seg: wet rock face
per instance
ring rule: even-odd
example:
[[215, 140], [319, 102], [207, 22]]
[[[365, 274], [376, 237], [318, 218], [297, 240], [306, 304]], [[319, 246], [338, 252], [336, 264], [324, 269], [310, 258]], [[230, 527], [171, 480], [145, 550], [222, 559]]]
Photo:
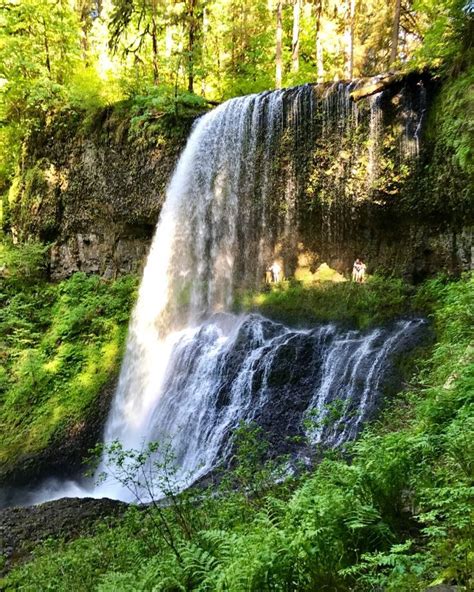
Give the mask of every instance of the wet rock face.
[[59, 135], [56, 129], [44, 129], [41, 136], [31, 138], [24, 164], [24, 170], [15, 189], [17, 195], [12, 201], [10, 208], [12, 232], [20, 241], [32, 237], [52, 243], [50, 272], [52, 279], [62, 279], [77, 271], [99, 274], [106, 278], [137, 271], [144, 261], [164, 198], [165, 188], [195, 118], [182, 118], [175, 127], [167, 127], [153, 138], [131, 137], [119, 129], [129, 124], [130, 113], [125, 113], [117, 123], [110, 114], [94, 131], [82, 132], [74, 121], [63, 122], [67, 131]]
[[127, 504], [113, 500], [84, 498], [85, 499], [63, 499], [30, 507], [14, 507], [0, 510], [0, 547], [7, 563], [3, 566], [3, 573], [9, 570], [13, 564], [27, 560], [36, 546], [43, 541], [51, 537], [59, 537], [67, 541], [91, 532], [95, 523], [102, 521], [107, 517], [111, 519], [120, 516], [127, 508]]
[[211, 319], [195, 333], [187, 333], [176, 343], [159, 403], [151, 417], [147, 438], [151, 441], [161, 441], [165, 435], [172, 437], [179, 468], [178, 479], [190, 474], [199, 476], [215, 468], [217, 462], [229, 462], [233, 456], [232, 432], [242, 421], [255, 423], [262, 428], [269, 442], [272, 455], [289, 454], [293, 457], [307, 454], [309, 443], [327, 447], [341, 446], [356, 437], [366, 421], [371, 418], [383, 399], [384, 394], [396, 392], [400, 386], [400, 377], [395, 363], [398, 356], [423, 343], [429, 337], [427, 323], [420, 319], [398, 321], [389, 326], [365, 332], [344, 329], [333, 325], [320, 325], [308, 330], [294, 330], [256, 315], [249, 315], [243, 318], [234, 318], [235, 327], [230, 331], [221, 316]]
[[217, 366], [223, 370], [220, 389], [230, 393], [233, 385], [245, 376], [248, 392], [247, 408], [242, 413], [243, 420], [256, 422], [263, 429], [275, 455], [301, 453], [301, 437], [308, 436], [311, 442], [316, 435], [316, 441], [324, 446], [336, 446], [355, 438], [365, 421], [371, 418], [381, 403], [383, 393], [396, 392], [400, 386], [400, 376], [395, 363], [398, 355], [408, 352], [430, 338], [426, 324], [416, 321], [401, 322], [364, 334], [357, 331], [347, 331], [331, 326], [321, 326], [309, 331], [288, 331], [280, 325], [251, 315], [240, 330], [245, 334], [253, 325], [261, 323], [268, 346], [248, 337], [245, 348], [231, 345]]
[[[116, 234], [110, 234], [106, 232], [100, 235], [93, 233], [73, 233], [65, 241], [54, 245], [51, 250], [51, 261], [52, 279], [61, 279], [68, 276], [77, 271], [82, 271], [89, 274], [98, 274], [107, 279], [112, 279], [118, 275], [136, 272], [146, 255], [151, 236], [151, 232], [145, 226], [141, 237], [123, 236], [116, 238]], [[117, 233], [121, 233], [124, 229], [119, 226], [113, 230]]]

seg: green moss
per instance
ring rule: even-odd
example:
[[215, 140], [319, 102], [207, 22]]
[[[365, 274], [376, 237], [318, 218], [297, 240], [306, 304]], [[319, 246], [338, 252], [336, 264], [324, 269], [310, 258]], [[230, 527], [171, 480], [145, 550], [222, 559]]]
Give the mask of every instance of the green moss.
[[425, 309], [427, 304], [412, 300], [414, 287], [400, 279], [373, 276], [364, 284], [357, 284], [350, 282], [316, 282], [303, 284], [299, 282], [287, 281], [269, 287], [266, 291], [241, 293], [236, 301], [235, 308], [239, 311], [255, 311], [270, 318], [293, 325], [305, 325], [318, 322], [336, 322], [363, 328], [387, 322], [395, 318]]
[[447, 154], [451, 155], [450, 162], [473, 179], [474, 173], [474, 127], [472, 123], [474, 116], [474, 68], [472, 64], [466, 71], [452, 80], [448, 79], [443, 86], [431, 110], [428, 133], [438, 143], [445, 148]]
[[433, 93], [433, 100], [428, 106], [422, 141], [422, 148], [419, 159], [412, 171], [402, 196], [401, 206], [409, 215], [428, 216], [432, 219], [438, 218], [440, 226], [454, 223], [468, 225], [472, 222], [474, 179], [474, 128], [472, 124], [474, 113], [474, 68], [472, 65], [455, 78], [445, 78], [438, 91]]
[[12, 467], [19, 458], [36, 453], [48, 445], [59, 432], [68, 433], [84, 420], [104, 385], [117, 373], [120, 363], [130, 310], [134, 300], [137, 282], [135, 277], [122, 277], [114, 282], [106, 282], [97, 277], [78, 273], [67, 280], [55, 285], [40, 281], [19, 281], [17, 276], [11, 276], [5, 283], [5, 290], [1, 295], [3, 307], [0, 316], [0, 336], [2, 344], [2, 360], [7, 372], [0, 377], [2, 408], [0, 416], [3, 438], [0, 454], [0, 467]]
[[143, 148], [163, 147], [174, 142], [182, 142], [187, 136], [195, 118], [207, 110], [206, 102], [202, 98], [187, 92], [179, 92], [176, 96], [173, 89], [164, 86], [151, 89], [148, 94], [135, 96], [130, 99], [118, 102], [112, 105], [83, 114], [83, 118], [80, 128], [81, 133], [89, 137], [97, 137], [101, 142], [111, 138], [117, 144], [128, 142]]

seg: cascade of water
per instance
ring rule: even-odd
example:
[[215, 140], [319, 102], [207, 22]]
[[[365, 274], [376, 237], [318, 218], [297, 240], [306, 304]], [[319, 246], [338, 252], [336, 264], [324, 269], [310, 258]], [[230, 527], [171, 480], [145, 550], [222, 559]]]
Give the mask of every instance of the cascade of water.
[[[351, 84], [337, 83], [318, 100], [313, 85], [233, 99], [198, 119], [170, 183], [142, 279], [137, 304], [133, 314], [119, 383], [105, 430], [105, 443], [120, 440], [125, 448], [137, 448], [156, 439], [172, 439], [183, 487], [190, 472], [195, 480], [231, 453], [230, 433], [240, 420], [254, 419], [267, 428], [277, 449], [283, 433], [302, 433], [303, 421], [309, 411], [315, 410], [318, 426], [311, 433], [312, 442], [339, 445], [354, 437], [373, 410], [393, 355], [408, 343], [420, 326], [420, 321], [407, 321], [366, 334], [342, 330], [330, 325], [297, 332], [254, 315], [242, 318], [228, 315], [236, 288], [259, 288], [265, 270], [283, 241], [294, 256], [301, 160], [313, 157], [314, 142], [336, 133], [341, 141], [332, 147], [341, 175], [329, 178], [338, 192], [345, 196], [344, 178], [352, 173], [352, 156], [346, 152], [354, 131], [361, 123], [361, 113], [350, 101]], [[381, 123], [380, 109], [377, 96], [371, 102], [369, 151], [373, 175]], [[125, 491], [108, 482], [84, 494], [128, 498]], [[342, 399], [344, 403], [340, 416], [331, 424], [331, 404]]]
[[401, 154], [407, 160], [411, 160], [419, 156], [421, 129], [426, 110], [426, 103], [427, 99], [425, 86], [420, 80], [417, 86], [417, 92], [415, 93], [410, 89], [403, 89], [403, 111], [402, 115], [403, 129], [403, 133], [401, 136]]
[[368, 153], [368, 185], [369, 191], [373, 187], [377, 177], [379, 157], [380, 143], [382, 131], [382, 126], [383, 114], [380, 103], [381, 101], [382, 93], [378, 93], [370, 97], [370, 109]]
[[268, 246], [272, 244], [271, 237], [271, 227], [272, 211], [271, 207], [272, 179], [273, 156], [275, 151], [275, 141], [280, 137], [283, 132], [283, 91], [275, 91], [269, 95], [263, 121], [264, 130], [267, 130], [263, 143], [261, 186], [261, 205], [260, 228], [260, 238], [258, 246], [258, 251], [257, 264], [255, 272], [257, 282], [259, 271], [266, 268], [271, 258], [272, 253]]
[[[323, 325], [310, 330], [293, 330], [255, 315], [237, 317], [227, 314], [213, 315], [204, 325], [183, 330], [176, 339], [167, 369], [160, 401], [146, 425], [146, 441], [163, 440], [172, 441], [178, 468], [176, 479], [182, 486], [209, 472], [219, 460], [224, 462], [231, 452], [230, 432], [241, 422], [253, 420], [265, 424], [275, 447], [284, 450], [286, 445], [282, 435], [288, 435], [290, 425], [294, 433], [301, 434], [304, 416], [316, 409], [316, 430], [308, 432], [313, 442], [337, 447], [356, 436], [363, 422], [373, 411], [383, 380], [390, 368], [390, 360], [397, 351], [403, 351], [423, 322], [418, 320], [401, 321], [389, 329], [376, 329], [367, 334], [339, 329], [331, 325]], [[338, 417], [331, 419], [331, 407], [336, 403], [342, 403], [342, 410]], [[114, 494], [123, 496], [127, 492], [115, 490]]]

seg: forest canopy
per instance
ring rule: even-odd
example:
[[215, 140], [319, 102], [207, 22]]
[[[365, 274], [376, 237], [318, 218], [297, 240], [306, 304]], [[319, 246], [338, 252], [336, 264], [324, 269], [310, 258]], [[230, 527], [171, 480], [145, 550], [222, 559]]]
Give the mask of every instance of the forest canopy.
[[373, 75], [390, 70], [451, 67], [454, 60], [470, 51], [468, 28], [472, 29], [473, 2], [463, 0], [342, 0], [154, 0], [1, 0], [0, 6], [0, 192], [6, 187], [13, 174], [21, 139], [33, 129], [44, 124], [52, 113], [65, 107], [92, 109], [125, 99], [151, 93], [164, 102], [175, 99], [181, 92], [195, 94], [212, 102], [247, 93], [309, 82], [325, 82]]

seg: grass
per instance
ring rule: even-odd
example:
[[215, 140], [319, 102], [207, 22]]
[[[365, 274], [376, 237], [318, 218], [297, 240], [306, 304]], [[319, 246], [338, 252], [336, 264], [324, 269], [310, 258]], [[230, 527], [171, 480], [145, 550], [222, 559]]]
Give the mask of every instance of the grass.
[[284, 281], [274, 285], [269, 285], [265, 291], [241, 293], [236, 300], [235, 309], [241, 312], [255, 311], [274, 320], [293, 325], [304, 325], [321, 322], [334, 322], [350, 325], [362, 329], [375, 325], [383, 324], [395, 318], [412, 314], [426, 314], [431, 308], [429, 298], [424, 298], [422, 290], [417, 290], [410, 284], [398, 278], [386, 278], [372, 275], [365, 284], [335, 281], [308, 282]]

